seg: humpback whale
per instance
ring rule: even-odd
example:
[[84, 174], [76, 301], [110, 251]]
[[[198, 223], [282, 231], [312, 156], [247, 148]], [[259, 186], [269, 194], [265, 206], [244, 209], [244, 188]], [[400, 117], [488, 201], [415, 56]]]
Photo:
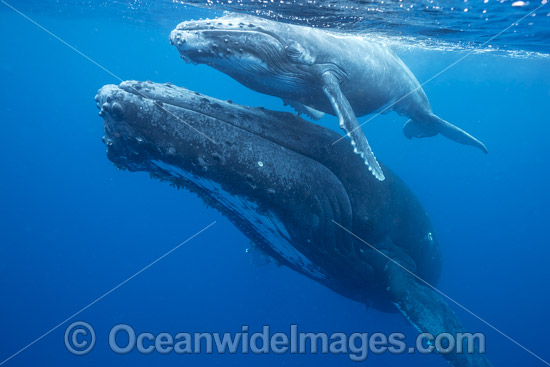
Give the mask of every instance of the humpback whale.
[[[127, 81], [117, 85], [107, 85], [101, 88], [95, 98], [103, 120], [108, 158], [118, 167], [131, 171], [147, 171], [154, 177], [189, 190], [227, 217], [237, 228], [266, 253], [280, 263], [322, 284], [343, 296], [388, 312], [401, 312], [419, 330], [437, 335], [443, 332], [454, 334], [465, 330], [453, 311], [431, 285], [435, 285], [441, 273], [441, 255], [437, 235], [422, 205], [404, 183], [384, 165], [379, 165], [386, 178], [383, 182], [375, 179], [349, 144], [329, 144], [339, 136], [335, 132], [306, 121], [293, 114], [243, 106], [227, 101], [223, 101], [172, 85], [147, 82]], [[478, 367], [491, 365], [484, 354], [450, 353], [442, 356], [456, 367]]]
[[318, 120], [325, 112], [338, 116], [340, 128], [346, 131], [356, 152], [361, 156], [376, 178], [384, 181], [384, 174], [373, 153], [356, 117], [376, 112], [386, 113], [392, 110], [411, 119], [403, 127], [406, 137], [427, 137], [440, 134], [459, 143], [474, 146], [487, 153], [485, 145], [464, 131], [437, 116], [433, 113], [427, 97], [418, 81], [406, 65], [386, 47], [361, 37], [308, 27], [287, 24], [251, 16], [230, 14], [217, 19], [182, 22], [171, 32], [170, 39], [186, 62], [206, 64], [219, 70], [251, 89], [280, 98], [299, 112]]

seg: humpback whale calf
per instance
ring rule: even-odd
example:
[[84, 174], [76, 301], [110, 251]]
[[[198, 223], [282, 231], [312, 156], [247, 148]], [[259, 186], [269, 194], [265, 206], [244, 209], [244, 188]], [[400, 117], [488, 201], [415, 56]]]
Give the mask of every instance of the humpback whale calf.
[[321, 118], [324, 112], [333, 114], [338, 117], [340, 127], [346, 131], [354, 146], [376, 178], [383, 181], [384, 175], [355, 117], [377, 112], [387, 112], [392, 110], [411, 119], [404, 125], [404, 133], [408, 138], [433, 136], [439, 134], [460, 143], [476, 147], [487, 153], [485, 145], [457, 127], [433, 114], [429, 101], [417, 79], [402, 61], [385, 47], [361, 37], [301, 26], [286, 24], [246, 15], [228, 15], [217, 19], [182, 22], [170, 35], [171, 43], [175, 45], [185, 61], [209, 65], [225, 73], [251, 89], [281, 98], [300, 113], [304, 113], [315, 119]]
[[[209, 205], [215, 207], [260, 248], [278, 262], [322, 284], [343, 296], [384, 311], [402, 312], [418, 330], [436, 335], [445, 332], [454, 334], [466, 331], [455, 314], [440, 295], [420, 278], [434, 286], [441, 273], [440, 247], [433, 227], [422, 205], [402, 181], [384, 166], [380, 166], [387, 179], [382, 182], [373, 177], [361, 159], [348, 144], [330, 145], [339, 136], [335, 132], [304, 120], [293, 114], [243, 106], [219, 100], [169, 84], [127, 81], [117, 85], [106, 85], [99, 90], [95, 99], [103, 117], [108, 158], [120, 168], [132, 171], [148, 171], [152, 176], [194, 192]], [[478, 367], [491, 365], [484, 354], [453, 353], [442, 355], [456, 367]]]

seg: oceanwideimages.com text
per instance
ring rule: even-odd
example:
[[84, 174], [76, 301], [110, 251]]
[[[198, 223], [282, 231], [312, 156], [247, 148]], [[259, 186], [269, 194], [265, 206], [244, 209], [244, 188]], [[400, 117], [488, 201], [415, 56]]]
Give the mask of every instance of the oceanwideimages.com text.
[[[269, 325], [263, 326], [261, 330], [252, 331], [246, 324], [237, 332], [179, 332], [175, 333], [163, 332], [158, 333], [138, 331], [128, 324], [117, 324], [108, 331], [107, 339], [112, 352], [122, 355], [137, 352], [143, 354], [157, 353], [162, 354], [269, 354], [346, 354], [353, 361], [361, 362], [366, 360], [369, 354], [437, 353], [441, 354], [454, 353], [485, 353], [485, 336], [481, 333], [443, 333], [436, 335], [421, 333], [417, 335], [414, 345], [408, 345], [406, 335], [398, 332], [387, 334], [378, 332], [374, 333], [357, 332], [353, 333], [344, 333], [306, 332], [299, 330], [298, 325], [292, 324], [287, 331], [273, 331]], [[90, 324], [83, 322], [74, 322], [65, 331], [65, 343], [69, 351], [78, 355], [88, 354], [94, 347], [96, 339], [95, 331]]]

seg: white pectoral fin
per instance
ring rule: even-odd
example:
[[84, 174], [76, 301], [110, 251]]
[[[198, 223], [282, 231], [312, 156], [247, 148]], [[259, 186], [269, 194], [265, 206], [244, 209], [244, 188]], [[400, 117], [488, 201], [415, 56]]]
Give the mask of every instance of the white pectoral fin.
[[346, 131], [352, 142], [355, 148], [355, 152], [361, 156], [371, 172], [378, 180], [383, 181], [385, 177], [382, 170], [373, 153], [364, 134], [361, 129], [356, 117], [349, 102], [340, 89], [339, 82], [336, 76], [330, 72], [323, 73], [323, 91], [328, 98], [339, 120], [340, 127]]

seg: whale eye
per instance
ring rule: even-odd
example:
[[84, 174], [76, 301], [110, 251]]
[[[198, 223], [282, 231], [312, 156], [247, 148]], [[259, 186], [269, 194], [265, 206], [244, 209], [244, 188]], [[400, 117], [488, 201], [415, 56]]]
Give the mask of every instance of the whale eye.
[[290, 58], [295, 59], [299, 58], [303, 53], [304, 49], [302, 45], [296, 42], [293, 42], [293, 43], [287, 46], [286, 49], [286, 53]]
[[286, 47], [286, 53], [289, 58], [294, 62], [302, 64], [313, 64], [314, 62], [313, 58], [308, 53], [304, 46], [297, 42], [293, 42]]

